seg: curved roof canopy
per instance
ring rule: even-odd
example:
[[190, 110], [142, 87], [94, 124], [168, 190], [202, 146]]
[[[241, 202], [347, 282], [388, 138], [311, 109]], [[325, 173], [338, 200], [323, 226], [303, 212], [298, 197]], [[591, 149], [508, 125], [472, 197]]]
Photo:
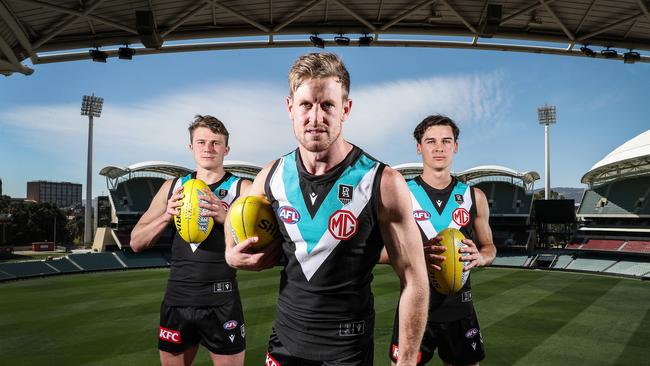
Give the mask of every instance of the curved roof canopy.
[[[104, 52], [94, 53], [95, 59], [118, 56], [118, 48], [131, 44], [136, 56], [149, 54], [209, 50], [319, 46], [359, 46], [464, 48], [539, 53], [650, 62], [649, 52], [621, 54], [630, 50], [650, 51], [650, 14], [647, 0], [424, 0], [416, 2], [400, 0], [275, 0], [253, 2], [238, 0], [1, 0], [0, 5], [0, 73], [7, 75], [15, 72], [29, 74], [34, 71], [22, 62], [28, 58], [32, 65], [54, 62], [91, 59], [90, 48]], [[607, 46], [620, 52], [600, 53]], [[119, 56], [128, 57], [131, 51], [125, 50]], [[318, 34], [321, 38], [310, 40], [310, 36]]]
[[456, 174], [459, 179], [463, 181], [468, 181], [479, 178], [497, 176], [504, 176], [520, 179], [527, 185], [532, 183], [535, 181], [540, 179], [540, 175], [535, 171], [518, 172], [510, 168], [497, 165], [484, 165], [471, 168]]
[[582, 177], [581, 182], [590, 185], [604, 183], [618, 178], [650, 173], [650, 129], [629, 140], [616, 149], [611, 152], [598, 162]]
[[101, 169], [100, 174], [101, 175], [111, 179], [116, 179], [128, 174], [138, 172], [148, 172], [164, 174], [171, 176], [178, 177], [191, 173], [193, 170], [173, 163], [161, 161], [145, 161], [125, 167], [108, 166]]

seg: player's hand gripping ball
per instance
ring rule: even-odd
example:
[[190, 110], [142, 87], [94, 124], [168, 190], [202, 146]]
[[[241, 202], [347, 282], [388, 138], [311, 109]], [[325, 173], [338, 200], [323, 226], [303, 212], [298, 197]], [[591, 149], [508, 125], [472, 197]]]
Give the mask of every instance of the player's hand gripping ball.
[[439, 255], [445, 256], [445, 260], [439, 263], [441, 270], [432, 272], [431, 281], [436, 291], [445, 295], [449, 295], [458, 292], [465, 284], [469, 275], [469, 271], [463, 271], [465, 262], [460, 261], [460, 257], [468, 255], [468, 253], [460, 253], [459, 249], [468, 246], [461, 241], [465, 239], [463, 234], [458, 229], [448, 228], [441, 231], [437, 236], [442, 238], [437, 245], [446, 247], [446, 250]]
[[200, 201], [205, 201], [204, 197], [209, 189], [208, 185], [201, 180], [197, 179], [190, 179], [183, 184], [183, 192], [182, 205], [179, 209], [179, 214], [174, 217], [175, 226], [179, 234], [183, 240], [189, 243], [197, 244], [203, 242], [209, 235], [214, 224], [213, 218], [208, 216], [201, 216], [202, 212], [207, 210], [198, 206]]
[[229, 210], [229, 214], [231, 229], [235, 242], [239, 243], [251, 237], [257, 236], [258, 240], [252, 248], [259, 249], [269, 244], [280, 236], [278, 225], [273, 208], [268, 200], [262, 196], [248, 196], [246, 197], [241, 197], [232, 204]]

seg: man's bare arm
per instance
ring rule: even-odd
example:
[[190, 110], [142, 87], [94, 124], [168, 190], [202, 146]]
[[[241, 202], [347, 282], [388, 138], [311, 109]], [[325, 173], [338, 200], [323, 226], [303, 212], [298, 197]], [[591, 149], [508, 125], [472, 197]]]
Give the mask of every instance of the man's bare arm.
[[134, 252], [139, 252], [155, 244], [160, 235], [171, 221], [181, 203], [179, 200], [183, 197], [182, 192], [182, 187], [175, 192], [169, 200], [167, 198], [168, 193], [171, 186], [172, 180], [167, 180], [161, 187], [153, 199], [148, 209], [143, 215], [133, 229], [131, 235], [130, 246]]
[[399, 338], [400, 354], [398, 360], [398, 365], [415, 365], [428, 314], [429, 286], [424, 254], [421, 237], [412, 215], [412, 207], [406, 182], [398, 172], [390, 168], [386, 168], [383, 172], [381, 183], [381, 199], [379, 215], [380, 227], [386, 250], [391, 263], [401, 282], [402, 292], [400, 297], [399, 318]]
[[475, 267], [489, 266], [493, 261], [496, 255], [496, 248], [493, 242], [492, 233], [489, 223], [489, 208], [485, 194], [479, 188], [474, 188], [475, 194], [477, 213], [473, 225], [475, 235], [478, 245], [468, 238], [462, 241], [469, 246], [461, 249], [461, 252], [471, 254], [469, 256], [461, 257], [462, 261], [469, 261], [469, 264], [465, 266], [465, 271]]

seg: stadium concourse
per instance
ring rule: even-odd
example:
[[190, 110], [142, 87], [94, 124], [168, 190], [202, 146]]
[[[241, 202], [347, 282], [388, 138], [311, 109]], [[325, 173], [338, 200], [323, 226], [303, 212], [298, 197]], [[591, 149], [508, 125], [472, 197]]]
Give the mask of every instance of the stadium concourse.
[[[597, 163], [581, 179], [587, 186], [577, 213], [576, 229], [566, 247], [549, 249], [546, 243], [538, 243], [535, 207], [540, 202], [533, 199], [534, 183], [541, 178], [535, 171], [519, 172], [510, 168], [496, 165], [484, 165], [453, 173], [458, 179], [479, 187], [486, 195], [490, 209], [490, 222], [498, 252], [494, 265], [499, 266], [604, 273], [646, 279], [650, 278], [650, 164], [650, 130], [625, 143]], [[191, 172], [189, 168], [167, 162], [152, 161], [138, 163], [125, 167], [107, 166], [100, 171], [107, 181], [111, 214], [110, 224], [97, 229], [93, 246], [95, 253], [68, 255], [59, 259], [0, 264], [0, 281], [28, 277], [80, 272], [169, 266], [172, 227], [163, 235], [155, 248], [143, 253], [134, 254], [129, 248], [130, 232], [165, 179], [183, 176]], [[225, 170], [244, 177], [254, 178], [261, 168], [256, 164], [239, 161], [224, 161]], [[422, 163], [408, 163], [392, 166], [409, 180], [422, 172]]]

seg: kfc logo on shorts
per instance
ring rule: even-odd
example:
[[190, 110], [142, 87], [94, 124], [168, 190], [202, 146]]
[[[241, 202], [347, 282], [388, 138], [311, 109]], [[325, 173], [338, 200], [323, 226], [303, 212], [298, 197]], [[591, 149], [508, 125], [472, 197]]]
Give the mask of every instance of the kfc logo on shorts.
[[161, 326], [159, 329], [159, 339], [165, 341], [177, 344], [181, 344], [181, 336], [180, 331], [167, 329]]
[[281, 366], [279, 362], [278, 362], [267, 352], [266, 356], [265, 365], [266, 366]]
[[231, 330], [236, 328], [238, 324], [236, 320], [229, 320], [223, 324], [223, 328], [226, 330]]
[[415, 220], [419, 221], [423, 221], [427, 220], [431, 218], [431, 214], [428, 211], [424, 210], [417, 210], [412, 212]]
[[278, 207], [277, 213], [278, 217], [284, 222], [288, 224], [296, 224], [300, 221], [301, 217], [300, 213], [294, 208], [290, 206], [283, 206], [279, 208]]
[[[398, 361], [399, 351], [398, 346], [394, 344], [392, 344], [391, 347], [391, 355], [394, 361], [396, 362]], [[421, 361], [422, 356], [422, 352], [420, 351], [417, 356], [417, 363], [419, 364]]]
[[465, 226], [469, 223], [470, 215], [468, 211], [464, 208], [458, 208], [452, 212], [452, 219], [457, 225], [461, 226]]
[[338, 240], [345, 240], [349, 239], [357, 233], [358, 227], [358, 221], [356, 217], [349, 211], [345, 210], [338, 210], [330, 216], [328, 224], [328, 229], [334, 238]]

